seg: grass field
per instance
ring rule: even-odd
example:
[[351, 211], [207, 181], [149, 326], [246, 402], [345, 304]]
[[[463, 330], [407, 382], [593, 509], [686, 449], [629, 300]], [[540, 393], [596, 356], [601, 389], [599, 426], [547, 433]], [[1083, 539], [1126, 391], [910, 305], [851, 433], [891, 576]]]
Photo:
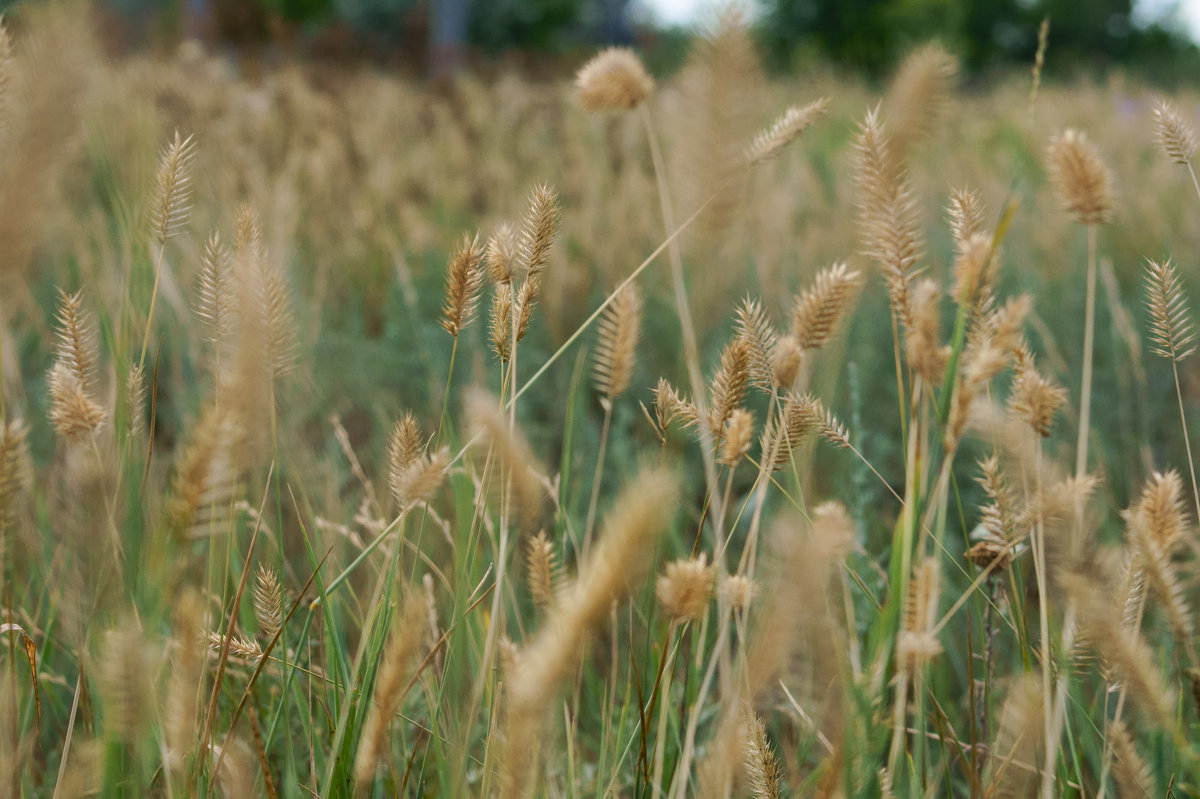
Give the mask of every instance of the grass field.
[[825, 72], [787, 81], [764, 78], [748, 35], [730, 20], [700, 41], [681, 72], [652, 81], [631, 52], [605, 53], [571, 80], [501, 74], [432, 86], [362, 67], [238, 62], [190, 43], [167, 55], [106, 59], [80, 11], [31, 6], [9, 22], [0, 43], [0, 626], [0, 794], [15, 796], [755, 796], [1185, 797], [1200, 794], [1200, 667], [1195, 638], [1197, 492], [1189, 435], [1199, 396], [1190, 306], [1200, 242], [1194, 93], [1167, 98], [1116, 74], [1100, 85], [1040, 85], [1039, 70], [984, 85], [958, 78], [954, 59], [934, 45], [914, 52], [884, 88]]

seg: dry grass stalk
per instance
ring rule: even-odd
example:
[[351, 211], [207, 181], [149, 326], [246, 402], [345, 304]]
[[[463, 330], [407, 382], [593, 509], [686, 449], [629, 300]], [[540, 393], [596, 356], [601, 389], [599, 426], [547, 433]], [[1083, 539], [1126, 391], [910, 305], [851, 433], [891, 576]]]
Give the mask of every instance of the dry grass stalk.
[[599, 335], [594, 367], [594, 378], [597, 391], [610, 400], [627, 390], [631, 382], [636, 362], [636, 349], [640, 335], [642, 312], [641, 293], [631, 284], [619, 292], [606, 310], [600, 322]]
[[282, 627], [284, 615], [284, 603], [283, 590], [277, 574], [269, 567], [260, 562], [257, 572], [253, 601], [255, 614], [258, 624], [259, 638], [266, 642], [272, 641]]
[[1039, 677], [1031, 672], [1013, 679], [1001, 712], [1000, 727], [988, 759], [991, 772], [987, 794], [1002, 799], [1015, 799], [1034, 796], [1039, 781], [1038, 772], [1040, 757], [1044, 748], [1043, 695]]
[[474, 318], [483, 284], [484, 272], [482, 265], [483, 253], [477, 235], [473, 238], [466, 234], [450, 259], [447, 270], [442, 318], [440, 324], [448, 332], [456, 338]]
[[78, 382], [80, 389], [87, 393], [92, 387], [91, 383], [96, 364], [95, 337], [92, 321], [82, 307], [82, 291], [69, 295], [60, 289], [56, 319], [58, 327], [57, 360], [66, 366]]
[[421, 648], [423, 603], [414, 596], [405, 594], [403, 608], [395, 622], [384, 651], [367, 717], [364, 723], [354, 766], [355, 779], [361, 790], [373, 781], [388, 745], [388, 730], [404, 696], [411, 665]]
[[[32, 481], [31, 464], [27, 439], [27, 428], [22, 419], [14, 419], [0, 426], [0, 533], [7, 531], [17, 520], [23, 498], [28, 492]], [[0, 559], [5, 554], [0, 547]], [[0, 542], [4, 538], [0, 534]]]
[[1073, 215], [1079, 223], [1086, 225], [1104, 224], [1108, 221], [1113, 203], [1113, 194], [1111, 177], [1098, 152], [1082, 131], [1070, 129], [1052, 138], [1048, 151], [1048, 158], [1051, 177], [1063, 208]]
[[810, 287], [797, 296], [792, 315], [791, 333], [796, 336], [802, 349], [810, 350], [822, 348], [831, 338], [839, 320], [844, 314], [856, 291], [862, 284], [862, 274], [857, 270], [852, 270], [844, 263], [836, 263], [818, 274]]
[[1108, 724], [1107, 739], [1113, 753], [1112, 773], [1119, 799], [1150, 799], [1158, 795], [1153, 789], [1153, 780], [1149, 767], [1139, 754], [1132, 736], [1124, 722], [1118, 719]]
[[1007, 479], [998, 457], [994, 454], [978, 463], [982, 474], [977, 480], [991, 502], [981, 508], [979, 523], [988, 537], [976, 543], [967, 553], [968, 558], [981, 568], [987, 568], [997, 561], [993, 571], [999, 571], [1007, 567], [1016, 554], [1013, 548], [1019, 537], [1017, 526], [1020, 513], [1016, 497]]
[[1167, 157], [1174, 162], [1189, 167], [1197, 148], [1197, 137], [1194, 129], [1182, 116], [1171, 101], [1164, 99], [1158, 99], [1155, 105], [1154, 115], [1160, 144]]
[[187, 223], [193, 190], [190, 172], [196, 155], [196, 145], [193, 137], [182, 138], [177, 130], [173, 140], [164, 149], [159, 160], [156, 191], [154, 197], [152, 226], [153, 235], [160, 246], [164, 245], [167, 239], [178, 234]]
[[897, 167], [877, 108], [869, 110], [860, 128], [856, 143], [859, 220], [864, 253], [879, 263], [887, 285], [893, 315], [907, 329], [908, 293], [913, 271], [920, 255], [921, 245], [915, 205], [910, 187]]
[[204, 651], [201, 645], [204, 625], [202, 604], [196, 591], [187, 590], [177, 603], [173, 612], [173, 627], [174, 637], [173, 662], [168, 683], [164, 713], [164, 730], [171, 768], [178, 773], [184, 768], [189, 754], [196, 745], [199, 738], [198, 720], [199, 722], [200, 695], [204, 689]]
[[753, 413], [740, 407], [732, 413], [724, 431], [718, 460], [723, 465], [732, 467], [736, 465], [749, 451], [755, 432]]
[[137, 742], [150, 718], [150, 698], [152, 694], [147, 678], [151, 671], [146, 641], [141, 630], [132, 623], [127, 622], [106, 634], [102, 655], [99, 661], [105, 730], [117, 740], [130, 744]]
[[499, 401], [491, 394], [481, 389], [472, 389], [467, 391], [464, 401], [465, 416], [473, 436], [482, 436], [484, 442], [494, 448], [500, 462], [504, 466], [506, 479], [510, 477], [514, 503], [525, 525], [532, 525], [541, 509], [545, 491], [539, 477], [546, 472], [538, 463], [527, 441], [518, 428], [510, 427], [508, 416], [501, 411]]
[[578, 72], [575, 79], [576, 90], [582, 106], [589, 111], [630, 111], [642, 104], [654, 89], [654, 82], [636, 54], [628, 48], [612, 47], [602, 51], [586, 63]]
[[744, 763], [750, 786], [751, 795], [757, 799], [777, 799], [781, 798], [782, 770], [768, 740], [762, 719], [747, 708], [743, 721]]
[[766, 129], [758, 134], [746, 151], [746, 160], [751, 164], [759, 163], [775, 157], [790, 143], [828, 111], [829, 99], [823, 97], [804, 106], [791, 106]]
[[0, 136], [7, 135], [10, 124], [10, 118], [13, 108], [13, 94], [16, 65], [12, 37], [4, 20], [0, 17]]
[[[263, 649], [255, 639], [241, 636], [235, 634], [230, 637], [229, 650], [230, 657], [235, 657], [253, 664], [263, 657]], [[223, 645], [224, 636], [220, 631], [210, 630], [206, 636], [210, 653], [215, 654], [219, 653]]]
[[1182, 280], [1175, 265], [1169, 259], [1162, 263], [1147, 260], [1145, 269], [1146, 303], [1150, 313], [1152, 349], [1155, 353], [1179, 363], [1195, 351], [1195, 335]]
[[699, 621], [707, 611], [712, 594], [716, 572], [715, 567], [709, 564], [705, 553], [701, 553], [697, 558], [676, 560], [668, 564], [656, 583], [656, 595], [667, 617], [675, 622]]
[[915, 568], [910, 582], [903, 623], [897, 642], [897, 659], [905, 670], [912, 672], [924, 667], [943, 651], [934, 629], [939, 619], [938, 610], [941, 583], [939, 561], [932, 558], [926, 558]]
[[534, 639], [524, 649], [507, 684], [508, 694], [503, 730], [500, 796], [509, 799], [527, 796], [535, 780], [535, 741], [543, 718], [559, 688], [579, 663], [582, 649], [592, 630], [607, 616], [612, 603], [631, 591], [645, 571], [655, 541], [672, 519], [679, 494], [674, 480], [664, 471], [649, 471], [638, 475], [622, 493], [602, 528], [603, 532], [574, 585], [564, 592]]
[[930, 136], [936, 128], [948, 103], [954, 77], [958, 70], [958, 61], [938, 44], [934, 43], [919, 48], [906, 57], [893, 80], [887, 102], [887, 114], [892, 123], [890, 154], [898, 168], [906, 162], [912, 149]]
[[527, 550], [527, 577], [530, 593], [536, 605], [543, 610], [549, 610], [554, 604], [562, 578], [562, 568], [555, 553], [553, 545], [543, 529], [530, 540]]
[[228, 520], [236, 487], [238, 470], [234, 456], [234, 446], [240, 435], [236, 421], [229, 412], [210, 406], [195, 425], [191, 442], [184, 450], [178, 461], [172, 485], [172, 496], [168, 513], [180, 530], [202, 533], [215, 532]]

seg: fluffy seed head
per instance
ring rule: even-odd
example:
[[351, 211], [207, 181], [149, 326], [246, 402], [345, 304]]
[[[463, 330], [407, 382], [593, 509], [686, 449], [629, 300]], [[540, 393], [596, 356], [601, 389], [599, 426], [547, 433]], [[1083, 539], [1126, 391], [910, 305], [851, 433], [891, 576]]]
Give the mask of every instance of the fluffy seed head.
[[852, 270], [844, 263], [837, 263], [819, 273], [811, 286], [797, 297], [793, 311], [792, 332], [797, 338], [802, 349], [808, 350], [822, 348], [831, 337], [838, 321], [852, 298], [855, 291], [862, 283], [861, 273], [857, 270]]
[[1064, 133], [1053, 137], [1047, 151], [1051, 177], [1063, 208], [1073, 215], [1080, 224], [1091, 225], [1103, 224], [1108, 221], [1113, 203], [1113, 193], [1110, 175], [1097, 150], [1088, 140], [1084, 132], [1068, 128]]
[[821, 98], [804, 106], [791, 106], [768, 128], [757, 135], [747, 150], [746, 157], [748, 162], [752, 164], [771, 159], [780, 153], [784, 147], [796, 138], [828, 111], [829, 98]]
[[483, 282], [484, 272], [481, 265], [483, 253], [477, 237], [465, 236], [451, 257], [447, 271], [443, 310], [442, 327], [453, 336], [457, 337], [468, 324], [473, 320]]
[[803, 357], [803, 349], [800, 339], [791, 333], [779, 339], [773, 354], [772, 365], [772, 374], [775, 386], [782, 390], [787, 391], [792, 389], [799, 375]]
[[587, 111], [629, 111], [640, 105], [654, 89], [654, 82], [636, 54], [631, 49], [613, 47], [602, 51], [585, 64], [576, 75], [576, 87], [581, 104]]
[[727, 466], [735, 466], [748, 451], [754, 435], [754, 418], [751, 412], [742, 408], [737, 408], [731, 415], [727, 423], [722, 441], [719, 462]]
[[659, 577], [656, 586], [656, 594], [665, 612], [673, 620], [681, 622], [700, 620], [707, 610], [712, 593], [715, 569], [707, 563], [707, 556], [703, 552], [698, 558], [677, 560], [667, 565], [663, 575]]
[[1027, 353], [1018, 358], [1017, 369], [1009, 400], [1009, 410], [1014, 417], [1026, 423], [1041, 437], [1049, 437], [1055, 414], [1067, 402], [1067, 391], [1039, 373], [1033, 364], [1032, 356]]
[[606, 310], [600, 324], [594, 371], [596, 390], [610, 399], [626, 391], [632, 379], [636, 361], [636, 349], [640, 333], [642, 310], [641, 294], [632, 283], [620, 291]]
[[498, 285], [510, 284], [518, 257], [517, 238], [512, 226], [505, 222], [499, 224], [488, 241], [486, 251], [486, 264], [488, 273], [491, 280]]
[[185, 139], [176, 131], [172, 142], [165, 147], [160, 157], [157, 179], [157, 189], [154, 200], [153, 234], [160, 247], [170, 237], [178, 234], [186, 224], [192, 196], [191, 169], [196, 153], [195, 141], [191, 135]]
[[758, 591], [757, 585], [752, 578], [741, 575], [730, 575], [725, 577], [720, 581], [719, 594], [734, 609], [743, 611], [748, 610]]
[[1157, 354], [1177, 362], [1183, 360], [1195, 351], [1195, 335], [1182, 280], [1175, 265], [1169, 259], [1161, 264], [1147, 259], [1145, 274], [1147, 297], [1146, 303], [1150, 314], [1152, 350]]

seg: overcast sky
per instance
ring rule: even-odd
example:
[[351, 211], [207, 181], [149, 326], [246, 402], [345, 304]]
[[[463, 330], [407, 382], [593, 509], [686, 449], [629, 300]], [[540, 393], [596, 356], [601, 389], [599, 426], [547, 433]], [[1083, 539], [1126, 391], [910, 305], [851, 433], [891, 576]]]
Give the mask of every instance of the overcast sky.
[[[1171, 13], [1173, 7], [1183, 27], [1190, 32], [1193, 39], [1200, 42], [1200, 0], [1135, 0], [1135, 21], [1150, 22], [1159, 20]], [[711, 0], [639, 0], [654, 16], [666, 23], [686, 25], [703, 16], [705, 11], [717, 7], [724, 7], [728, 3]], [[754, 5], [753, 0], [741, 0], [740, 4], [749, 7]]]

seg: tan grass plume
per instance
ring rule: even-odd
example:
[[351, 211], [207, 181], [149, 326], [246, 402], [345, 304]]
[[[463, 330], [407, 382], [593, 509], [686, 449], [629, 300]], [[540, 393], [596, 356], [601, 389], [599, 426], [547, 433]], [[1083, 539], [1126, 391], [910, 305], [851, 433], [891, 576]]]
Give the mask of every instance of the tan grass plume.
[[589, 111], [630, 111], [642, 104], [654, 89], [654, 82], [636, 54], [628, 48], [612, 47], [602, 51], [587, 62], [578, 72], [575, 79], [576, 90], [582, 106]]
[[613, 301], [606, 309], [599, 326], [599, 336], [594, 365], [594, 378], [597, 391], [610, 400], [627, 390], [631, 382], [636, 362], [636, 350], [640, 334], [642, 314], [642, 298], [637, 288], [631, 283], [616, 294]]
[[482, 265], [483, 253], [477, 236], [465, 235], [451, 257], [448, 265], [445, 283], [445, 293], [441, 326], [453, 336], [457, 338], [465, 327], [469, 325], [474, 318], [483, 284], [484, 270]]
[[1105, 224], [1109, 219], [1113, 204], [1112, 179], [1097, 150], [1082, 131], [1069, 129], [1052, 138], [1048, 150], [1048, 158], [1051, 178], [1063, 208], [1073, 215], [1079, 223], [1086, 225]]

